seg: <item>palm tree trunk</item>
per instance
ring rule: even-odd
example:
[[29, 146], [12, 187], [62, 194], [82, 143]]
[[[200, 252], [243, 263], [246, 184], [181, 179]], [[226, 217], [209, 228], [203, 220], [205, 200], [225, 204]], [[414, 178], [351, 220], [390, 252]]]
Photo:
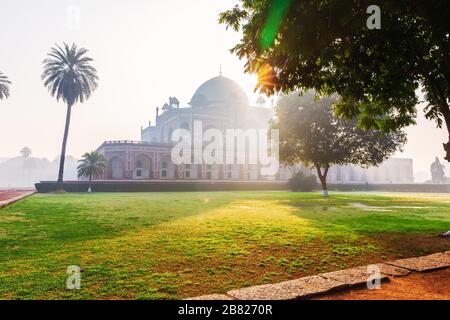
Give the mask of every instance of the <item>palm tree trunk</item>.
[[88, 192], [91, 192], [92, 182], [92, 175], [93, 177], [92, 172], [89, 176], [89, 181]]
[[65, 160], [66, 148], [69, 130], [71, 115], [72, 104], [68, 104], [67, 106], [67, 110], [65, 127], [63, 140], [62, 145], [61, 156], [60, 161], [58, 178], [57, 185], [57, 190], [63, 190], [63, 184], [64, 168]]

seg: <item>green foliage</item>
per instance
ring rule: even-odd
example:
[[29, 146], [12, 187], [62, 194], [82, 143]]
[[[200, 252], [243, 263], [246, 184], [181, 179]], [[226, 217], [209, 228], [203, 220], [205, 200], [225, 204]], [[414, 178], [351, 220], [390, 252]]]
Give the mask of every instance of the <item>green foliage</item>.
[[79, 164], [77, 168], [78, 172], [78, 177], [85, 177], [90, 179], [100, 177], [103, 173], [106, 166], [106, 158], [101, 154], [95, 151], [91, 151], [93, 152], [88, 152], [83, 155], [81, 160], [78, 160]]
[[268, 48], [274, 41], [278, 32], [278, 30], [282, 22], [282, 20], [290, 6], [293, 0], [273, 0], [266, 22], [263, 29], [261, 33], [261, 48]]
[[241, 20], [246, 19], [248, 15], [246, 10], [242, 10], [237, 4], [234, 8], [228, 11], [224, 12], [219, 15], [219, 23], [226, 23], [227, 25], [227, 30], [230, 26], [233, 30], [238, 31], [240, 28], [241, 24]]
[[294, 94], [283, 96], [279, 101], [276, 107], [276, 117], [271, 124], [271, 128], [279, 130], [280, 146], [280, 161], [285, 164], [292, 165], [300, 163], [316, 168], [318, 176], [324, 190], [326, 190], [326, 178], [329, 168], [333, 165], [343, 165], [352, 164], [364, 167], [376, 166], [393, 154], [396, 150], [401, 149], [406, 142], [406, 133], [399, 131], [395, 131], [386, 133], [379, 130], [366, 130], [356, 127], [356, 120], [349, 120], [335, 117], [333, 113], [333, 104], [338, 100], [336, 96], [317, 98], [311, 91], [302, 95]]
[[[415, 123], [416, 106], [420, 100], [416, 90], [422, 87], [428, 106], [424, 109], [427, 118], [435, 120], [440, 128], [444, 119], [450, 131], [450, 111], [448, 102], [450, 97], [450, 46], [449, 29], [450, 4], [449, 0], [421, 1], [399, 0], [381, 2], [381, 29], [371, 30], [365, 25], [369, 15], [366, 10], [374, 1], [366, 0], [337, 0], [293, 1], [278, 26], [273, 41], [268, 45], [262, 45], [262, 35], [275, 2], [271, 0], [243, 0], [240, 6], [221, 15], [220, 21], [242, 31], [242, 40], [231, 50], [246, 61], [246, 72], [259, 73], [260, 79], [257, 89], [270, 95], [280, 90], [287, 93], [297, 90], [314, 89], [321, 93], [338, 93], [340, 98], [336, 106], [337, 114], [351, 119], [358, 118], [358, 125], [368, 128], [392, 131]], [[450, 143], [445, 146], [447, 158], [450, 162]]]
[[306, 175], [302, 172], [300, 171], [290, 178], [288, 183], [291, 190], [294, 191], [310, 192], [314, 190], [318, 185], [316, 176], [312, 175]]
[[1, 72], [0, 73], [0, 100], [4, 99], [9, 97], [10, 93], [10, 91], [9, 87], [11, 83], [5, 75]]

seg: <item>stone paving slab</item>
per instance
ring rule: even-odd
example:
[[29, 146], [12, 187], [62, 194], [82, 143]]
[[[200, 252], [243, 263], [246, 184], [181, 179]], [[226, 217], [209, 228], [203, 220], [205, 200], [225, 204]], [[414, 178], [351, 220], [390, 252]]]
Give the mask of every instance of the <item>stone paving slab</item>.
[[295, 299], [297, 295], [284, 288], [279, 284], [272, 284], [253, 286], [227, 292], [227, 294], [239, 300], [286, 300]]
[[396, 266], [391, 265], [383, 263], [381, 264], [377, 264], [377, 265], [380, 269], [381, 273], [392, 277], [397, 277], [406, 276], [410, 274], [411, 272], [410, 270]]
[[435, 254], [429, 256], [414, 258], [401, 259], [389, 262], [387, 264], [396, 266], [408, 269], [413, 271], [422, 272], [434, 270], [444, 268], [450, 266], [448, 259], [444, 261], [440, 255]]
[[437, 253], [426, 256], [425, 258], [429, 259], [445, 264], [446, 267], [450, 267], [450, 251], [442, 253]]
[[302, 298], [308, 298], [308, 297], [321, 294], [335, 290], [337, 290], [345, 287], [345, 284], [335, 280], [322, 277], [320, 275], [310, 276], [294, 280], [283, 282], [280, 284], [287, 289], [297, 293], [297, 299]]
[[[348, 287], [358, 286], [361, 285], [366, 284], [369, 279], [370, 274], [368, 273], [368, 269], [366, 265], [366, 267], [360, 267], [349, 269], [332, 272], [320, 274], [321, 277], [343, 283]], [[380, 274], [380, 281], [387, 281], [389, 277], [385, 274]]]
[[242, 289], [229, 291], [227, 294], [239, 300], [283, 300], [304, 299], [316, 295], [322, 294], [330, 291], [339, 289], [345, 286], [344, 284], [331, 279], [326, 279], [319, 276], [311, 276], [275, 284], [262, 285], [249, 287]]
[[233, 298], [227, 295], [221, 294], [213, 294], [209, 295], [205, 295], [196, 297], [189, 298], [185, 300], [201, 300], [205, 301], [207, 300], [211, 301], [218, 300], [234, 300]]

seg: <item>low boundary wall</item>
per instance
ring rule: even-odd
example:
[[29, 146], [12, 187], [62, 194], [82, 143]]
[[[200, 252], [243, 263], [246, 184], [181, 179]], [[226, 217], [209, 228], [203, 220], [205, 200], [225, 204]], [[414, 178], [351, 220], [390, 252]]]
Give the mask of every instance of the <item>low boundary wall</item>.
[[[92, 192], [168, 192], [191, 191], [250, 191], [273, 190], [288, 190], [287, 182], [270, 182], [266, 181], [252, 182], [220, 181], [181, 181], [173, 180], [171, 181], [96, 181], [92, 183]], [[64, 183], [64, 190], [68, 192], [86, 192], [88, 188], [88, 183], [82, 182], [69, 181]], [[56, 190], [56, 182], [40, 182], [35, 185], [37, 191], [41, 193], [52, 192]]]
[[[184, 180], [156, 181], [149, 180], [145, 181], [128, 180], [122, 181], [114, 181], [107, 180], [103, 181], [94, 181], [92, 187], [92, 192], [168, 192], [191, 191], [238, 191], [289, 190], [287, 182], [283, 181], [188, 181]], [[331, 191], [346, 191], [348, 192], [355, 191], [402, 192], [439, 193], [450, 193], [450, 184], [350, 184], [329, 184], [327, 188]], [[79, 181], [68, 181], [64, 183], [64, 190], [68, 192], [86, 192], [88, 187], [87, 182]], [[52, 181], [45, 181], [35, 184], [36, 190], [41, 193], [52, 192], [56, 190], [56, 182]]]

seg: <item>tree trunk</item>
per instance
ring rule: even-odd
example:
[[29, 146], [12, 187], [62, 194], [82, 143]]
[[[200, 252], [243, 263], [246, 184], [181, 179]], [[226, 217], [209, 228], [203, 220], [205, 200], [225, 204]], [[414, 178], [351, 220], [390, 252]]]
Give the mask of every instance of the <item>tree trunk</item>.
[[92, 183], [92, 172], [89, 176], [89, 181], [88, 190], [89, 194], [92, 190], [91, 191]]
[[447, 128], [447, 131], [449, 135], [449, 140], [447, 143], [443, 143], [443, 147], [446, 154], [444, 159], [450, 162], [450, 108], [447, 102], [447, 97], [443, 89], [436, 80], [431, 75], [430, 77], [424, 62], [422, 65], [423, 71], [424, 69], [422, 76], [424, 76], [431, 88], [433, 94], [437, 102], [438, 108], [444, 119], [445, 124]]
[[62, 145], [61, 155], [60, 162], [58, 178], [57, 183], [57, 190], [63, 190], [63, 184], [64, 168], [65, 160], [66, 148], [69, 130], [71, 115], [72, 104], [68, 104], [67, 109], [66, 120], [64, 134]]
[[[443, 148], [447, 155], [443, 158], [449, 162], [450, 162], [450, 108], [443, 90], [439, 86], [436, 82], [431, 79], [432, 89], [435, 96], [438, 102], [438, 106], [440, 111], [443, 116], [449, 135], [449, 140], [447, 143], [443, 143]], [[450, 230], [442, 235], [444, 237], [450, 237]]]
[[327, 183], [326, 179], [329, 167], [329, 165], [326, 165], [323, 174], [322, 172], [320, 164], [317, 164], [316, 162], [315, 166], [317, 171], [318, 177], [321, 183], [322, 188], [324, 197], [326, 197], [328, 196]]

